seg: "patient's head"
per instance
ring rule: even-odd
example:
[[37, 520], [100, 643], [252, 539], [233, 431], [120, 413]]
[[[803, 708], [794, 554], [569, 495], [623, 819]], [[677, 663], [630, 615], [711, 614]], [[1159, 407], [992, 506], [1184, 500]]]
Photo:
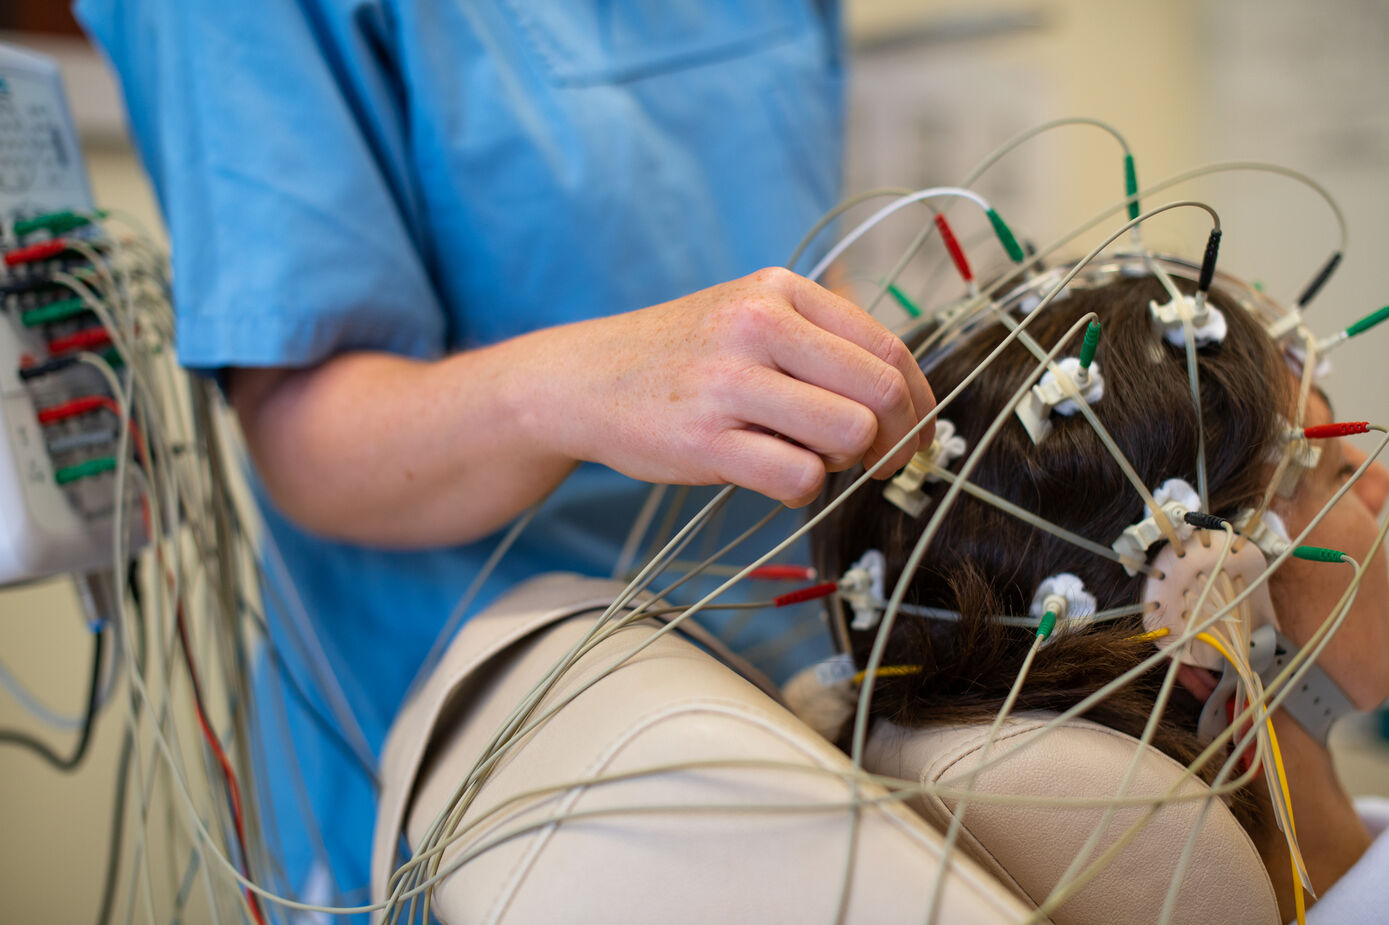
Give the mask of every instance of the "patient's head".
[[[906, 602], [960, 612], [958, 622], [902, 616], [897, 619], [883, 664], [922, 665], [921, 673], [877, 681], [873, 713], [907, 725], [978, 720], [993, 716], [1012, 683], [1035, 634], [1033, 629], [1000, 625], [994, 615], [1025, 615], [1042, 580], [1064, 571], [1079, 576], [1101, 610], [1138, 603], [1146, 577], [1128, 575], [1120, 565], [1034, 528], [989, 505], [962, 494], [945, 519], [910, 587]], [[1074, 288], [1031, 321], [1028, 332], [1047, 350], [1087, 313], [1096, 312], [1104, 328], [1097, 356], [1106, 387], [1093, 409], [1149, 488], [1176, 477], [1197, 485], [1197, 430], [1184, 349], [1165, 342], [1148, 314], [1149, 300], [1170, 301], [1154, 278], [1121, 277], [1098, 288]], [[1280, 352], [1255, 319], [1214, 292], [1210, 302], [1223, 310], [1229, 329], [1223, 341], [1200, 348], [1199, 366], [1210, 510], [1228, 517], [1260, 503], [1293, 401], [1293, 387]], [[970, 477], [975, 484], [1106, 548], [1146, 512], [1139, 498], [1084, 416], [1052, 415], [1053, 431], [1036, 446], [1015, 418], [1006, 424]], [[1065, 710], [1153, 652], [1138, 615], [1058, 633], [1038, 655], [1015, 709]], [[880, 549], [886, 558], [889, 589], [949, 485], [938, 483], [925, 486], [934, 501], [912, 519], [870, 485], [832, 514], [820, 533], [817, 557], [826, 574], [840, 575], [868, 549]], [[943, 413], [973, 450], [1013, 393], [1035, 371], [1036, 358], [1015, 341]], [[1087, 718], [1137, 735], [1148, 718], [1162, 670], [1158, 669], [1101, 703]], [[996, 324], [972, 336], [927, 371], [936, 395], [947, 395], [1008, 333]], [[1179, 699], [1153, 741], [1177, 758], [1194, 754], [1196, 702]], [[865, 663], [875, 632], [851, 634], [858, 664]], [[1079, 337], [1061, 355], [1077, 353]], [[843, 476], [829, 493], [848, 484]]]

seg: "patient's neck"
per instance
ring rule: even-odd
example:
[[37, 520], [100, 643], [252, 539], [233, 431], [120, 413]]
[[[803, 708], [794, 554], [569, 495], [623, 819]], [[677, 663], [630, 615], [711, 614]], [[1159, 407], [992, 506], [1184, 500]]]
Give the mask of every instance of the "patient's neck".
[[[1356, 863], [1371, 843], [1370, 836], [1336, 777], [1329, 751], [1304, 731], [1284, 710], [1274, 713], [1274, 724], [1291, 794], [1294, 820], [1299, 846], [1314, 888], [1319, 895], [1329, 888]], [[1295, 917], [1293, 876], [1286, 839], [1274, 821], [1272, 807], [1268, 805], [1265, 825], [1255, 838], [1278, 897], [1283, 922], [1293, 921]], [[1276, 771], [1272, 768], [1264, 768], [1269, 781], [1277, 787]]]

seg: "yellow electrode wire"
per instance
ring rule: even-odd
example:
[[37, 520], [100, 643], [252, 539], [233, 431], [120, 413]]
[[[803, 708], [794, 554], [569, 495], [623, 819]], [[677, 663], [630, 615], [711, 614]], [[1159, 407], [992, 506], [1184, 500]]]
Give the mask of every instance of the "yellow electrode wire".
[[[1296, 831], [1290, 793], [1286, 773], [1274, 728], [1270, 717], [1266, 717], [1266, 727], [1269, 734], [1272, 754], [1292, 836], [1296, 840]], [[1296, 860], [1290, 849], [1290, 860], [1292, 868], [1297, 925], [1306, 925], [1306, 908], [1301, 876]], [[1242, 666], [1233, 659], [1225, 647], [1215, 636], [1209, 633], [1199, 633], [1196, 638], [1210, 645], [1238, 669]]]
[[[917, 665], [881, 666], [877, 671], [875, 677], [879, 678], [907, 676], [923, 672], [923, 666]], [[1152, 631], [1140, 634], [1133, 638], [1151, 641], [1169, 635], [1170, 631], [1167, 627], [1161, 627]], [[861, 684], [867, 676], [867, 671], [860, 671], [853, 676], [852, 680], [854, 684]]]
[[[919, 665], [899, 665], [897, 666], [882, 666], [875, 673], [875, 678], [896, 677], [907, 676], [923, 672], [923, 667]], [[861, 684], [867, 675], [867, 671], [861, 671], [853, 675], [853, 684]]]

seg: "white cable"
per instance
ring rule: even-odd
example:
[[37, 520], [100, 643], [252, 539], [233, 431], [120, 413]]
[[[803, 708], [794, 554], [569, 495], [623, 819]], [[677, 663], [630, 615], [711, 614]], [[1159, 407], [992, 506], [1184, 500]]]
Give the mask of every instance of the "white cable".
[[827, 267], [855, 242], [880, 222], [901, 209], [914, 203], [934, 198], [949, 197], [965, 198], [974, 202], [987, 212], [992, 210], [989, 203], [976, 193], [960, 187], [937, 187], [919, 190], [903, 197], [881, 208], [838, 242], [815, 266], [807, 276], [811, 281], [817, 281]]

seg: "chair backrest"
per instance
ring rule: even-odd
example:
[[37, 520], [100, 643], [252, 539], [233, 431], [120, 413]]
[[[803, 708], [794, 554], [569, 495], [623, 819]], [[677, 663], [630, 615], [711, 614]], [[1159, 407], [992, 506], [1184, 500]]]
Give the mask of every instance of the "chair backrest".
[[[846, 757], [755, 685], [682, 635], [642, 621], [594, 647], [544, 698], [535, 716], [565, 697], [574, 697], [498, 762], [462, 821], [474, 826], [444, 854], [443, 866], [490, 843], [438, 886], [432, 911], [444, 923], [562, 921], [568, 923], [659, 921], [665, 923], [833, 921], [848, 876], [845, 922], [921, 922], [943, 848], [941, 835], [871, 782], [858, 787], [867, 804], [854, 814]], [[391, 730], [382, 760], [383, 791], [374, 848], [373, 887], [379, 898], [393, 866], [400, 833], [417, 846], [489, 739], [533, 685], [595, 624], [589, 607], [613, 600], [617, 584], [553, 575], [525, 585], [466, 624], [421, 692], [406, 705]], [[939, 922], [998, 923], [1023, 921], [1031, 911], [976, 863], [959, 855], [952, 861], [941, 898]], [[602, 670], [644, 640], [649, 647], [580, 693]], [[583, 785], [568, 782], [665, 767], [618, 781]], [[699, 768], [671, 769], [682, 762], [704, 762]], [[592, 815], [553, 822], [573, 812]]]
[[[993, 795], [1089, 800], [1117, 796], [1135, 755], [1139, 758], [1127, 795], [1145, 797], [1169, 793], [1210, 798], [1164, 803], [1126, 846], [1115, 848], [1123, 835], [1152, 806], [1129, 806], [1116, 810], [1088, 858], [1092, 861], [1113, 847], [1116, 853], [1090, 881], [1049, 914], [1055, 925], [1104, 925], [1157, 920], [1189, 837], [1201, 822], [1178, 892], [1171, 922], [1270, 925], [1279, 921], [1278, 907], [1264, 863], [1245, 829], [1201, 781], [1183, 777], [1183, 768], [1171, 758], [1122, 733], [1088, 721], [1074, 719], [1044, 733], [1052, 714], [1022, 714], [1005, 722], [988, 754], [1000, 760], [979, 772], [971, 790]], [[1031, 905], [1040, 905], [1058, 884], [1105, 814], [1105, 809], [980, 800], [966, 803], [960, 829], [960, 847]], [[960, 787], [979, 764], [989, 730], [988, 724], [909, 729], [881, 722], [872, 730], [864, 766], [879, 773], [926, 783]], [[932, 794], [914, 798], [909, 805], [944, 830], [958, 807], [958, 800]]]

